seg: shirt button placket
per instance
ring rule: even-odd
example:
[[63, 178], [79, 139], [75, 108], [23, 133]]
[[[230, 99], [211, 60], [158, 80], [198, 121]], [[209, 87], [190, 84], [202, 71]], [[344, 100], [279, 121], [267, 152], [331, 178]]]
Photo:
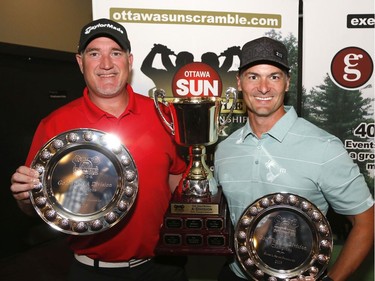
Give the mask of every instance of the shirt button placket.
[[256, 147], [256, 151], [254, 153], [254, 159], [253, 172], [253, 176], [255, 179], [259, 179], [260, 177], [260, 161], [262, 145], [261, 144], [261, 140], [258, 140], [257, 143]]

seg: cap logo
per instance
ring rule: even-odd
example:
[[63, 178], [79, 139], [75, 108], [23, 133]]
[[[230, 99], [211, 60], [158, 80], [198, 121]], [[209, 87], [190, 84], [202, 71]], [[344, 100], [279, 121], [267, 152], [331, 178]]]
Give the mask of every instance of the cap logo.
[[275, 55], [281, 59], [283, 58], [283, 54], [281, 52], [277, 51], [275, 51]]
[[114, 26], [115, 25], [109, 24], [103, 24], [100, 23], [96, 24], [97, 25], [87, 27], [85, 31], [85, 34], [89, 34], [92, 31], [97, 29], [98, 28], [109, 28], [117, 31], [121, 33], [122, 34], [124, 33], [122, 29]]
[[240, 59], [240, 65], [239, 69], [240, 71], [245, 67], [250, 65], [250, 64], [254, 65], [266, 61], [270, 62], [271, 64], [275, 64], [279, 67], [284, 68], [289, 71], [290, 69], [288, 62], [288, 51], [285, 45], [281, 42], [271, 38], [267, 37], [262, 37], [248, 42], [242, 47]]

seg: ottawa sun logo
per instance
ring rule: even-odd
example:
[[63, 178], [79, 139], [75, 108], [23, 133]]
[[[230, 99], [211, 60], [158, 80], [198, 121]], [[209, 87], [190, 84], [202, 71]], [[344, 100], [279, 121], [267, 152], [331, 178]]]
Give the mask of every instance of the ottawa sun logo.
[[174, 76], [172, 82], [172, 91], [174, 97], [184, 97], [188, 98], [195, 97], [220, 97], [222, 92], [222, 82], [219, 75], [212, 67], [207, 64], [199, 62], [194, 62], [185, 65], [178, 70]]

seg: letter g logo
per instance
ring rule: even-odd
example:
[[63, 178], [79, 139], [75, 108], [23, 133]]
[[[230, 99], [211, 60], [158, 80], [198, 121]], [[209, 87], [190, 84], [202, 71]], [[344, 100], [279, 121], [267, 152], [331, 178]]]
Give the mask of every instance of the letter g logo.
[[373, 62], [371, 58], [367, 52], [360, 48], [356, 47], [348, 47], [341, 50], [336, 54], [332, 60], [331, 65], [331, 76], [335, 82], [337, 84], [343, 88], [352, 90], [361, 88], [370, 78], [373, 72]]

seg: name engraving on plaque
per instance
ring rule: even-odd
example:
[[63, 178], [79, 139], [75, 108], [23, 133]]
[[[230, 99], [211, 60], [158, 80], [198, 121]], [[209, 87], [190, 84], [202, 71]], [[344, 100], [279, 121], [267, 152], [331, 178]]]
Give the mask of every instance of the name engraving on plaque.
[[209, 235], [207, 238], [207, 244], [210, 246], [220, 246], [218, 247], [225, 245], [226, 241], [225, 237], [222, 235]]
[[165, 224], [167, 228], [171, 228], [176, 229], [182, 228], [183, 224], [182, 219], [180, 218], [166, 218], [165, 220]]
[[181, 240], [181, 235], [177, 234], [166, 234], [163, 236], [165, 244], [168, 245], [181, 245], [182, 241]]
[[219, 206], [216, 204], [202, 204], [186, 203], [182, 204], [176, 203], [171, 203], [171, 213], [176, 214], [219, 214]]
[[186, 244], [192, 246], [198, 246], [203, 245], [203, 237], [204, 236], [200, 235], [187, 234], [185, 238], [186, 238]]
[[203, 225], [202, 219], [186, 219], [185, 224], [186, 224], [186, 228], [191, 229], [201, 229]]
[[[81, 180], [79, 183], [79, 185], [83, 188], [89, 189], [89, 191], [94, 192], [98, 192], [104, 190], [102, 189], [111, 188], [115, 186], [111, 183], [94, 181], [90, 183], [89, 181], [85, 181]], [[64, 179], [60, 179], [57, 183], [57, 184], [60, 188], [61, 185], [63, 188], [69, 185], [77, 185], [77, 181], [71, 183], [68, 181]]]
[[207, 229], [222, 229], [223, 227], [223, 219], [219, 218], [220, 219], [207, 219], [206, 221], [206, 225]]
[[278, 269], [292, 269], [297, 262], [300, 263], [307, 259], [311, 250], [303, 243], [312, 243], [312, 239], [311, 234], [301, 238], [300, 231], [305, 225], [307, 223], [300, 219], [300, 221], [294, 214], [283, 212], [274, 217], [267, 216], [260, 221], [257, 227], [255, 236], [259, 238], [253, 242], [260, 245], [255, 245], [258, 250], [259, 257], [267, 264]]

